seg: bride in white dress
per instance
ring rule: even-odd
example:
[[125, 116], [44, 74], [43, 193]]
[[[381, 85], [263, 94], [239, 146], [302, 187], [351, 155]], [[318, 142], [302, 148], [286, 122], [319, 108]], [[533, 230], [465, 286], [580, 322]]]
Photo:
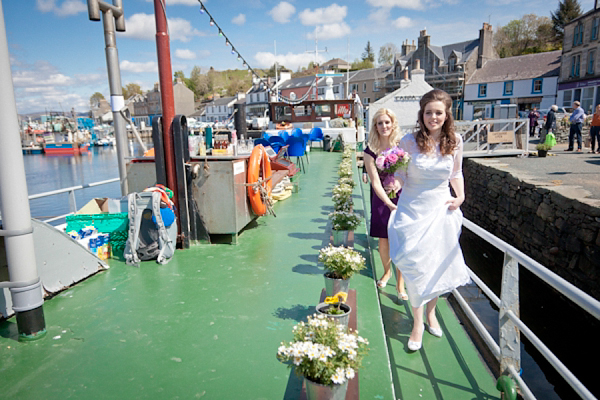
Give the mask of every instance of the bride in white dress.
[[[466, 283], [470, 280], [459, 243], [459, 239], [462, 222], [462, 213], [459, 208], [465, 199], [462, 166], [463, 141], [460, 135], [454, 132], [454, 123], [451, 112], [452, 100], [445, 91], [433, 90], [422, 96], [418, 118], [419, 125], [416, 133], [405, 135], [398, 145], [411, 155], [407, 171], [398, 171], [397, 176], [402, 186], [397, 210], [392, 212], [388, 225], [388, 232], [391, 258], [404, 277], [414, 316], [414, 323], [407, 347], [413, 351], [420, 349], [425, 328], [423, 315], [424, 307], [428, 331], [439, 338], [443, 334], [435, 315], [435, 309], [438, 296]], [[455, 197], [451, 195], [448, 182], [452, 187]]]

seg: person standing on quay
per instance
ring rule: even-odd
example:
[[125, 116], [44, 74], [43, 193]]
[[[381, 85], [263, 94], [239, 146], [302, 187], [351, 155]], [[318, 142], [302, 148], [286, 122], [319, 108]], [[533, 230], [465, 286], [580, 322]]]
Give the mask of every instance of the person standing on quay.
[[533, 137], [535, 134], [538, 118], [539, 120], [540, 115], [538, 112], [536, 107], [535, 106], [531, 112], [530, 112], [528, 116], [530, 123], [529, 122], [530, 130], [530, 137]]
[[[463, 216], [459, 208], [465, 198], [462, 170], [463, 142], [461, 136], [455, 133], [453, 117], [451, 113], [452, 99], [445, 91], [434, 89], [421, 98], [416, 133], [405, 135], [398, 145], [412, 156], [406, 171], [399, 170], [396, 175], [400, 181], [402, 189], [400, 193], [397, 210], [391, 213], [388, 231], [391, 258], [404, 277], [413, 314], [413, 327], [407, 343], [408, 350], [415, 351], [420, 349], [426, 321], [428, 331], [434, 336], [441, 337], [443, 333], [435, 314], [438, 296], [468, 283], [470, 279], [459, 242]], [[450, 194], [449, 183], [455, 193], [455, 197]], [[426, 320], [422, 317], [425, 310]]]
[[[379, 238], [379, 251], [384, 270], [382, 278], [377, 281], [377, 288], [384, 288], [392, 275], [387, 226], [391, 211], [397, 209], [398, 196], [391, 200], [387, 194], [391, 191], [397, 191], [399, 187], [383, 187], [383, 178], [375, 165], [375, 160], [380, 153], [396, 145], [400, 139], [400, 133], [396, 116], [390, 109], [382, 108], [375, 113], [366, 148], [364, 160], [366, 170], [371, 183], [371, 194], [370, 201], [371, 205], [370, 236]], [[399, 300], [408, 300], [402, 275], [398, 270], [396, 288]]]
[[540, 134], [540, 138], [539, 142], [544, 143], [546, 139], [546, 135], [549, 133], [553, 133], [553, 131], [555, 128], [556, 121], [556, 117], [555, 113], [558, 109], [557, 105], [552, 105], [547, 115], [546, 116], [546, 120], [542, 131]]
[[573, 112], [570, 117], [570, 124], [569, 145], [568, 149], [565, 149], [565, 151], [573, 151], [574, 147], [574, 141], [576, 137], [577, 139], [578, 148], [577, 151], [582, 151], [582, 128], [585, 117], [584, 110], [580, 106], [580, 102], [576, 100], [573, 104]]
[[595, 153], [595, 149], [596, 139], [598, 142], [598, 148], [596, 153], [600, 154], [600, 104], [596, 106], [596, 107], [591, 124], [590, 132], [591, 140], [591, 151], [588, 153]]

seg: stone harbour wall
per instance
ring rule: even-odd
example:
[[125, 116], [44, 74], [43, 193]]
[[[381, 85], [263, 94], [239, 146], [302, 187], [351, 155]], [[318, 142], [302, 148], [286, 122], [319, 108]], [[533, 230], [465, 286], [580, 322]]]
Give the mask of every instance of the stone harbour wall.
[[466, 159], [463, 166], [466, 199], [461, 208], [466, 218], [518, 249], [595, 298], [600, 300], [600, 276], [598, 272], [600, 265], [600, 201], [583, 198], [585, 194], [581, 189], [556, 185], [549, 183], [522, 180], [511, 172], [502, 170], [488, 164], [482, 159]]

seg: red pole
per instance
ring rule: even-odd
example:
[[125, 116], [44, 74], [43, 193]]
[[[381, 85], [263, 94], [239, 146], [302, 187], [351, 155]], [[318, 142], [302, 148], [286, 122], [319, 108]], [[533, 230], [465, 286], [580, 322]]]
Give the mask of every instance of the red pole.
[[170, 41], [167, 29], [167, 22], [163, 0], [154, 0], [155, 17], [156, 25], [156, 39], [160, 87], [162, 108], [162, 117], [163, 139], [167, 183], [167, 187], [173, 191], [173, 200], [177, 208], [177, 213], [179, 209], [174, 150], [173, 139], [172, 124], [175, 114], [172, 74], [170, 54]]

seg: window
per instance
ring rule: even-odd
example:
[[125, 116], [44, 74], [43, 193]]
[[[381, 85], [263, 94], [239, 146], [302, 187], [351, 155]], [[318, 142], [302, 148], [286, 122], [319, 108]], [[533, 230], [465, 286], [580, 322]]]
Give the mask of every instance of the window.
[[275, 117], [277, 121], [291, 121], [292, 114], [292, 110], [290, 106], [276, 106], [275, 109]]
[[581, 102], [581, 106], [586, 113], [593, 113], [592, 106], [593, 108], [593, 103], [594, 93], [595, 87], [593, 87], [583, 88]]
[[318, 95], [324, 95], [325, 93], [325, 88], [318, 88]]
[[583, 42], [583, 27], [582, 23], [579, 23], [579, 24], [575, 26], [573, 40], [573, 46], [577, 46], [582, 44]]
[[595, 65], [594, 67], [595, 59], [595, 50], [592, 50], [588, 52], [587, 75], [588, 74], [593, 75], [594, 73]]
[[353, 90], [356, 90], [358, 93], [358, 84], [356, 83], [350, 85], [350, 91], [348, 92], [352, 93]]
[[508, 81], [504, 83], [504, 95], [512, 95], [513, 93], [513, 81]]
[[456, 65], [456, 58], [454, 57], [450, 57], [448, 63], [448, 72], [452, 72], [455, 71]]
[[363, 105], [368, 105], [370, 100], [368, 97], [364, 97], [362, 100]]
[[365, 83], [367, 82], [363, 83], [363, 93], [366, 93], [367, 91], [367, 83]]
[[325, 105], [315, 105], [315, 115], [318, 117], [330, 117], [331, 113], [331, 106], [327, 104], [323, 104]]
[[571, 73], [570, 77], [579, 77], [580, 71], [580, 55], [576, 55], [572, 57], [572, 60]]
[[591, 40], [596, 40], [598, 37], [598, 33], [600, 25], [600, 18], [594, 18], [592, 22]]
[[295, 106], [294, 108], [294, 112], [295, 116], [299, 117], [304, 116], [310, 116], [310, 112], [311, 112], [310, 106]]
[[542, 88], [543, 80], [542, 78], [537, 78], [539, 79], [534, 79], [532, 83], [532, 93], [540, 93], [542, 92]]
[[563, 96], [563, 107], [571, 107], [572, 105], [572, 90], [565, 90]]
[[479, 84], [478, 97], [486, 97], [487, 93], [487, 84]]
[[380, 91], [381, 87], [381, 81], [377, 80], [373, 82], [373, 91], [376, 92]]

